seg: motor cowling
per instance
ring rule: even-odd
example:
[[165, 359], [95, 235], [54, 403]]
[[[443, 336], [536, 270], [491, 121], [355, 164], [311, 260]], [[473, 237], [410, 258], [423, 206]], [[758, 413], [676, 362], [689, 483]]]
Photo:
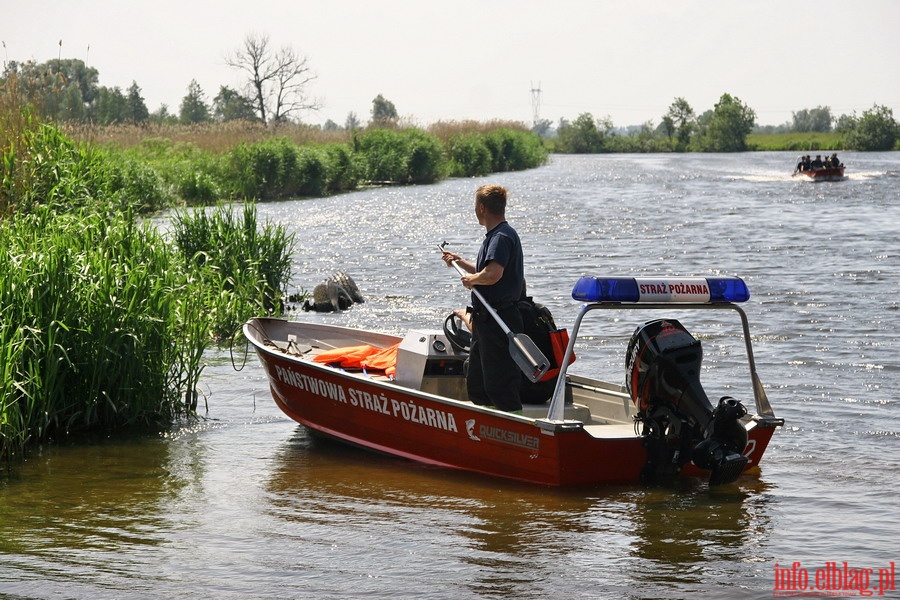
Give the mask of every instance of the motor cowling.
[[710, 484], [733, 482], [740, 474], [748, 460], [742, 453], [747, 443], [747, 431], [741, 420], [747, 413], [746, 408], [732, 397], [722, 397], [714, 409], [700, 382], [699, 374], [702, 361], [702, 345], [676, 319], [657, 319], [643, 324], [636, 329], [626, 351], [626, 387], [639, 412], [637, 418], [643, 425], [642, 429], [649, 456], [644, 469], [645, 480], [656, 480], [676, 475], [687, 462], [710, 471]]

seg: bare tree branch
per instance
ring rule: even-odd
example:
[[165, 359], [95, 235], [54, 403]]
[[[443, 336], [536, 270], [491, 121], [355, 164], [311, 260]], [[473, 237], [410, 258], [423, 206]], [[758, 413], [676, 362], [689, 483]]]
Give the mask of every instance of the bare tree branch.
[[249, 34], [245, 39], [243, 46], [226, 59], [226, 64], [243, 72], [247, 75], [246, 87], [248, 96], [263, 123], [286, 121], [294, 113], [304, 110], [318, 110], [321, 106], [315, 101], [309, 100], [306, 91], [308, 86], [316, 77], [308, 63], [307, 57], [300, 55], [291, 47], [286, 46], [274, 53], [270, 48], [268, 35]]

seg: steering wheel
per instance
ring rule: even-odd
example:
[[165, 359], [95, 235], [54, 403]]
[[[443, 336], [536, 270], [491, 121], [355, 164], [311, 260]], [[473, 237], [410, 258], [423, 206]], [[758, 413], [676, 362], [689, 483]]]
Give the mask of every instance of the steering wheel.
[[446, 318], [443, 325], [443, 330], [445, 335], [453, 348], [459, 352], [469, 352], [471, 344], [472, 337], [462, 320], [455, 312], [451, 312]]

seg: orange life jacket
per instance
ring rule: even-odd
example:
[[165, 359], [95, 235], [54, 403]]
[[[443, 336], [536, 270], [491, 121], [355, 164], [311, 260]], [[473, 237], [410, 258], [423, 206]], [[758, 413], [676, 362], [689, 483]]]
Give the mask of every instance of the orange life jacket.
[[382, 370], [388, 376], [394, 376], [396, 372], [396, 366], [398, 351], [400, 343], [398, 343], [383, 349], [376, 353], [369, 356], [362, 361], [362, 366], [368, 369]]
[[324, 351], [313, 358], [315, 362], [330, 364], [338, 364], [345, 368], [361, 368], [364, 359], [380, 351], [382, 349], [369, 345], [361, 345], [359, 346], [340, 347]]
[[400, 343], [382, 349], [371, 345], [341, 347], [323, 351], [312, 359], [316, 362], [330, 364], [337, 364], [344, 368], [363, 368], [384, 371], [386, 375], [393, 376], [396, 372], [397, 355]]

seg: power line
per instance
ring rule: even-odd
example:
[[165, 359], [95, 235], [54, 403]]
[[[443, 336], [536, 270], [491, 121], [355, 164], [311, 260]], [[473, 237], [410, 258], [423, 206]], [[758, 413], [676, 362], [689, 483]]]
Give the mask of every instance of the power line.
[[535, 88], [533, 82], [531, 84], [531, 94], [533, 117], [533, 125], [537, 126], [540, 119], [541, 93], [541, 85], [539, 81], [537, 88]]

